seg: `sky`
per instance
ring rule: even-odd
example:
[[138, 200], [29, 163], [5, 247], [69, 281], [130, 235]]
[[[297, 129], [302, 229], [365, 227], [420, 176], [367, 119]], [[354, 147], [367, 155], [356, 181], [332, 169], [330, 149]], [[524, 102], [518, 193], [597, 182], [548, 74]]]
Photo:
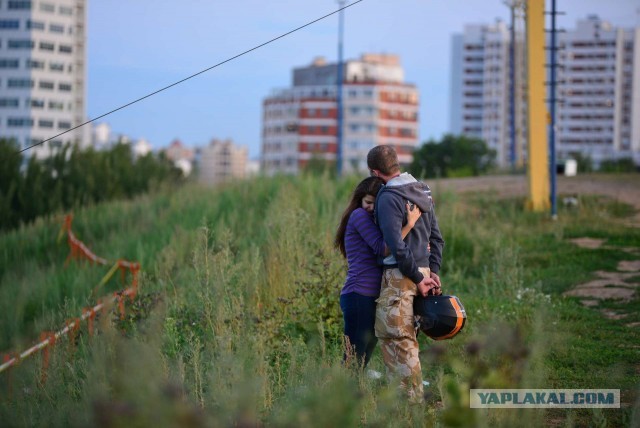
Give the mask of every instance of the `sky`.
[[[221, 62], [338, 9], [337, 0], [128, 0], [88, 0], [88, 61], [87, 116], [91, 119]], [[145, 138], [156, 149], [165, 147], [176, 138], [191, 147], [206, 145], [212, 138], [231, 139], [237, 144], [248, 147], [250, 159], [257, 159], [260, 154], [262, 100], [274, 89], [291, 86], [292, 68], [310, 65], [314, 57], [323, 56], [330, 62], [337, 62], [338, 13], [312, 25], [99, 120], [109, 124], [114, 134], [124, 134], [134, 139]], [[463, 32], [465, 24], [492, 24], [498, 19], [509, 22], [509, 9], [502, 0], [363, 0], [345, 10], [344, 59], [355, 59], [365, 52], [398, 54], [405, 72], [405, 81], [416, 85], [420, 93], [420, 141], [439, 138], [449, 130], [450, 55], [451, 35]], [[573, 29], [577, 20], [594, 13], [616, 26], [627, 28], [640, 26], [640, 3], [636, 0], [557, 0], [557, 9], [565, 13], [557, 21], [559, 28]]]

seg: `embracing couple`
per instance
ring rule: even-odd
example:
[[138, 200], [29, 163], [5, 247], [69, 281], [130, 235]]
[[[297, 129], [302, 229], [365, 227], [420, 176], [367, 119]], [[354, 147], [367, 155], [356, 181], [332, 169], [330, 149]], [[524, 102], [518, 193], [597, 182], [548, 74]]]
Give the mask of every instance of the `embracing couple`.
[[423, 398], [423, 385], [414, 320], [413, 303], [414, 297], [419, 294], [423, 296], [441, 294], [441, 285], [438, 273], [441, 264], [444, 241], [439, 230], [429, 187], [407, 173], [401, 173], [396, 151], [392, 146], [380, 145], [368, 151], [367, 162], [371, 175], [358, 184], [344, 213], [336, 234], [335, 243], [347, 260], [348, 272], [340, 297], [340, 303], [345, 323], [344, 330], [348, 345], [345, 359], [356, 357], [358, 365], [366, 366], [378, 340], [380, 340], [382, 354], [389, 378], [398, 380], [412, 402], [421, 402]]

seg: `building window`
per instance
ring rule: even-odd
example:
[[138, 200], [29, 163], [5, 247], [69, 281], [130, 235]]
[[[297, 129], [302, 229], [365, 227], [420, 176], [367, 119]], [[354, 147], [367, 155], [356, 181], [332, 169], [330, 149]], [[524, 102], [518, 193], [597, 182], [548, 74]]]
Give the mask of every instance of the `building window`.
[[31, 99], [26, 103], [29, 105], [33, 108], [44, 108], [45, 103], [44, 100], [40, 99]]
[[41, 128], [53, 128], [54, 124], [53, 120], [40, 119], [38, 122], [38, 126]]
[[61, 6], [59, 8], [59, 12], [61, 15], [65, 15], [69, 16], [73, 14], [73, 9], [69, 7]]
[[57, 110], [61, 111], [64, 110], [64, 103], [62, 102], [53, 101], [49, 101], [48, 106], [49, 110]]
[[63, 121], [59, 121], [58, 124], [58, 129], [64, 129], [62, 130], [70, 129], [71, 127], [71, 123], [69, 122]]
[[19, 106], [19, 102], [18, 98], [0, 98], [0, 108], [14, 107], [18, 107]]
[[34, 47], [34, 43], [32, 40], [28, 39], [22, 39], [18, 40], [9, 40], [8, 43], [8, 48], [11, 49], [31, 49]]
[[54, 82], [50, 81], [40, 81], [39, 84], [39, 88], [42, 89], [53, 90], [54, 88]]
[[45, 28], [45, 26], [44, 22], [28, 20], [27, 19], [26, 24], [27, 29], [42, 30], [46, 29]]
[[45, 2], [41, 3], [40, 4], [40, 10], [45, 12], [54, 13], [55, 11], [55, 5], [48, 3], [43, 3]]
[[63, 72], [64, 70], [64, 64], [62, 63], [50, 62], [49, 65], [49, 69], [52, 71], [58, 71]]
[[29, 79], [10, 78], [9, 80], [8, 78], [8, 87], [11, 88], [32, 88], [33, 86], [33, 80]]
[[39, 49], [45, 51], [53, 51], [55, 50], [55, 46], [53, 43], [45, 42], [40, 42], [39, 45]]
[[53, 33], [64, 33], [64, 31], [65, 27], [63, 25], [55, 24], [50, 24], [49, 27], [49, 31]]
[[72, 85], [67, 83], [59, 83], [58, 88], [61, 91], [68, 92], [72, 90]]
[[19, 20], [6, 20], [2, 19], [4, 20], [0, 20], [0, 30], [11, 29], [19, 29]]
[[44, 61], [40, 61], [29, 59], [27, 59], [26, 62], [26, 67], [32, 69], [44, 69], [45, 64]]
[[0, 58], [0, 69], [15, 69], [19, 67], [19, 61], [18, 59], [14, 59]]
[[286, 125], [285, 128], [287, 132], [297, 132], [298, 130], [298, 125], [294, 123], [290, 123]]
[[68, 45], [59, 45], [59, 52], [64, 53], [71, 53], [72, 51], [72, 47]]
[[30, 1], [10, 1], [12, 0], [8, 1], [8, 9], [11, 10], [30, 10], [32, 6], [32, 2]]
[[8, 118], [7, 122], [7, 126], [10, 127], [32, 127], [33, 125], [33, 119], [29, 118]]

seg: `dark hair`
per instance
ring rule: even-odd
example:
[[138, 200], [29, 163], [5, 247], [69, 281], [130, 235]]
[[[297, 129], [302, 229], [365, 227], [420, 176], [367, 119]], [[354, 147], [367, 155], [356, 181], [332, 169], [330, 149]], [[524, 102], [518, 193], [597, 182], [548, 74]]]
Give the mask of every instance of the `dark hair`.
[[392, 175], [398, 173], [400, 169], [398, 158], [395, 148], [389, 145], [379, 145], [368, 151], [367, 160], [368, 168], [372, 170], [377, 170], [386, 175]]
[[367, 177], [357, 185], [352, 195], [349, 203], [343, 214], [338, 228], [336, 234], [334, 242], [334, 246], [339, 249], [346, 259], [345, 239], [346, 229], [349, 218], [354, 210], [361, 206], [362, 200], [366, 195], [376, 196], [384, 183], [382, 179], [378, 177]]

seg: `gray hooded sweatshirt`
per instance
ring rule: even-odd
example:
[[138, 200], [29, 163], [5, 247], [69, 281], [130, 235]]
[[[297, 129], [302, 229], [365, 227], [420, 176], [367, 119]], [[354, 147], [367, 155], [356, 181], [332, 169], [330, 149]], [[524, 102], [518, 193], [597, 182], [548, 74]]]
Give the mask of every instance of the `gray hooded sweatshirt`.
[[[422, 267], [429, 267], [435, 274], [439, 271], [442, 260], [442, 251], [445, 244], [438, 226], [430, 189], [426, 184], [418, 181], [411, 175], [404, 173], [387, 182], [377, 195], [375, 205], [375, 218], [382, 232], [385, 241], [392, 254], [383, 260], [383, 264], [386, 268], [397, 267], [403, 275], [409, 278], [417, 285], [424, 277], [417, 268]], [[406, 205], [408, 201], [413, 203], [424, 213], [403, 241], [401, 234], [402, 227], [407, 221]], [[430, 253], [427, 247], [430, 243]]]

